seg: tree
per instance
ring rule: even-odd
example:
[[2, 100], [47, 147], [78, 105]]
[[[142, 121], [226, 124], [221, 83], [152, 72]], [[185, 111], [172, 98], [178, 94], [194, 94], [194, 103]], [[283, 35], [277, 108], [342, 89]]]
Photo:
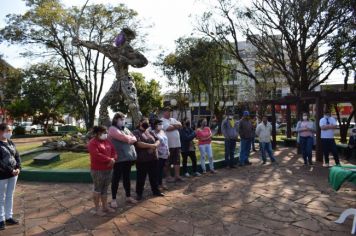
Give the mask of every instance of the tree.
[[[186, 94], [189, 90], [193, 95], [197, 94], [200, 102], [200, 95], [205, 92], [208, 96], [208, 108], [211, 113], [211, 118], [215, 114], [220, 122], [225, 111], [226, 93], [226, 83], [230, 76], [231, 67], [224, 61], [224, 54], [219, 45], [214, 42], [209, 41], [205, 39], [187, 38], [181, 38], [176, 41], [176, 51], [163, 58], [159, 64], [165, 74], [169, 79], [172, 84], [177, 86], [178, 93], [182, 94]], [[222, 100], [224, 102], [220, 104]]]
[[[328, 45], [327, 39], [335, 33], [338, 28], [342, 28], [352, 14], [350, 8], [345, 6], [350, 5], [350, 1], [324, 0], [303, 1], [297, 0], [253, 0], [251, 8], [240, 9], [235, 1], [227, 0], [218, 0], [215, 10], [205, 13], [198, 23], [197, 30], [212, 39], [233, 56], [243, 66], [238, 72], [249, 77], [258, 85], [259, 80], [249, 65], [251, 58], [267, 64], [281, 74], [288, 82], [292, 94], [299, 95], [303, 92], [312, 90], [328, 79], [330, 75], [338, 66], [334, 65], [328, 65], [327, 53], [321, 52], [320, 48]], [[239, 32], [241, 32], [254, 47], [241, 50], [238, 43]], [[256, 54], [250, 57], [249, 53]]]
[[112, 42], [116, 34], [120, 31], [123, 26], [129, 26], [132, 28], [139, 29], [138, 22], [133, 19], [138, 14], [134, 11], [129, 9], [123, 4], [114, 7], [100, 4], [91, 5], [81, 9], [76, 7], [66, 8], [61, 4], [59, 0], [25, 0], [29, 10], [22, 15], [7, 15], [7, 25], [0, 31], [1, 39], [13, 43], [39, 46], [39, 53], [30, 52], [26, 52], [26, 55], [35, 55], [47, 56], [56, 58], [60, 66], [64, 68], [67, 72], [72, 91], [77, 95], [77, 100], [81, 102], [83, 108], [83, 115], [88, 129], [94, 125], [95, 112], [99, 102], [103, 87], [104, 79], [111, 67], [111, 62], [104, 56], [95, 50], [73, 47], [71, 42], [74, 37], [78, 37], [85, 40], [94, 42], [98, 44]]
[[56, 67], [50, 64], [41, 63], [33, 65], [24, 72], [23, 95], [22, 100], [29, 105], [29, 111], [27, 111], [27, 115], [33, 116], [34, 123], [37, 123], [43, 125], [45, 134], [48, 133], [49, 122], [55, 123], [62, 120], [63, 114], [67, 112], [71, 114], [75, 105], [75, 96], [70, 88], [70, 83], [67, 79], [68, 75], [66, 71], [60, 67]]
[[[163, 103], [163, 98], [160, 92], [160, 84], [156, 80], [152, 80], [146, 83], [145, 77], [141, 73], [133, 72], [129, 74], [133, 77], [137, 91], [138, 96], [138, 100], [142, 114], [147, 117], [153, 111], [161, 108]], [[126, 105], [125, 101], [121, 100], [118, 104], [111, 104], [111, 109], [115, 111], [120, 111], [126, 113], [130, 112], [127, 105]]]

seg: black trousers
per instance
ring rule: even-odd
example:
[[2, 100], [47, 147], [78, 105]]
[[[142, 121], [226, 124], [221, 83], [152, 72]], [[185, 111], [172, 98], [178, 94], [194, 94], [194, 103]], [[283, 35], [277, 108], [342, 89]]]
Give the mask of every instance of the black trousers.
[[142, 196], [146, 179], [147, 174], [148, 175], [151, 188], [153, 194], [159, 194], [160, 192], [158, 188], [158, 160], [152, 160], [154, 161], [140, 162], [136, 162], [137, 176], [136, 186], [136, 190], [137, 196]]
[[130, 185], [130, 181], [131, 167], [134, 163], [131, 161], [127, 161], [123, 162], [118, 162], [114, 164], [113, 171], [111, 187], [112, 195], [112, 199], [116, 199], [117, 191], [118, 191], [118, 187], [121, 176], [122, 176], [123, 181], [123, 185], [125, 190], [126, 197], [130, 197], [131, 196], [130, 191], [131, 186]]
[[321, 140], [325, 163], [329, 164], [329, 155], [330, 151], [332, 153], [336, 164], [340, 164], [340, 163], [337, 150], [336, 144], [334, 139], [332, 138], [333, 139], [322, 138]]
[[186, 152], [181, 152], [182, 157], [183, 161], [183, 173], [187, 173], [188, 172], [187, 167], [187, 161], [188, 157], [190, 157], [192, 164], [192, 169], [193, 173], [196, 173], [197, 171], [197, 160], [195, 151], [190, 151]]

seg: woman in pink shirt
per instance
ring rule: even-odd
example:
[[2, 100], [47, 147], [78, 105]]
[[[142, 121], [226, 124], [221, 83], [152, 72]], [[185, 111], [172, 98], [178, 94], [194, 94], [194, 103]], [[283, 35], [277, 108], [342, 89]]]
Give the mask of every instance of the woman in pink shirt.
[[297, 123], [296, 131], [298, 132], [300, 147], [301, 145], [302, 156], [303, 154], [304, 165], [313, 165], [312, 158], [312, 154], [313, 142], [315, 130], [315, 125], [313, 121], [309, 120], [309, 116], [308, 113], [303, 113], [302, 118], [302, 120]]
[[207, 121], [208, 120], [204, 119], [200, 121], [199, 127], [196, 132], [196, 138], [197, 138], [199, 142], [198, 143], [199, 148], [201, 157], [201, 167], [204, 174], [206, 173], [205, 158], [206, 155], [207, 157], [208, 155], [210, 172], [212, 173], [216, 173], [215, 169], [214, 171], [213, 155], [212, 151], [211, 142], [212, 133], [210, 129], [207, 125]]

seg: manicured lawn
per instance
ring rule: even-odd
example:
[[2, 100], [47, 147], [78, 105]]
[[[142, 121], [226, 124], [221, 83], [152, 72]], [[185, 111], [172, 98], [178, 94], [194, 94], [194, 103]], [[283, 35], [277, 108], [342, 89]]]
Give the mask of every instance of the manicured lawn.
[[43, 169], [75, 169], [88, 169], [89, 167], [89, 154], [87, 153], [64, 152], [63, 151], [60, 155], [61, 160], [57, 162], [50, 163], [49, 165], [40, 165], [34, 164], [32, 159], [39, 153], [25, 156], [22, 157], [22, 166], [25, 167], [29, 167]]
[[22, 152], [34, 149], [42, 146], [41, 144], [35, 143], [32, 143], [28, 144], [21, 144], [16, 146], [16, 147], [18, 151], [19, 152], [21, 153]]
[[[63, 152], [62, 151], [60, 156], [61, 160], [57, 162], [50, 163], [49, 165], [40, 165], [34, 164], [32, 159], [37, 155], [39, 155], [39, 153], [28, 155], [22, 157], [22, 163], [23, 167], [27, 167], [43, 169], [47, 170], [50, 169], [88, 169], [90, 164], [89, 157], [89, 153]], [[224, 157], [224, 143], [217, 143], [213, 142], [212, 144], [213, 148], [214, 160], [223, 159]], [[200, 160], [200, 154], [198, 148], [197, 148], [196, 152], [198, 160]], [[188, 161], [190, 164], [190, 160], [188, 157]]]

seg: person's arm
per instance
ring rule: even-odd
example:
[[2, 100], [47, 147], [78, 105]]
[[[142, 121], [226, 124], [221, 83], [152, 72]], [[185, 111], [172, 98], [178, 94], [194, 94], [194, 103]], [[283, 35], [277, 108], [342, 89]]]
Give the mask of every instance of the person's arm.
[[137, 141], [136, 137], [132, 135], [128, 135], [121, 133], [118, 129], [114, 127], [110, 127], [108, 133], [109, 137], [126, 143], [131, 144], [135, 143]]
[[182, 128], [182, 124], [178, 121], [174, 119], [174, 123], [173, 124], [171, 123], [172, 124], [167, 124], [165, 128], [164, 126], [164, 130], [167, 131], [171, 131], [175, 130], [180, 129]]
[[241, 136], [242, 128], [242, 123], [240, 120], [238, 128], [239, 132], [240, 137]]
[[110, 141], [109, 144], [111, 147], [111, 158], [115, 160], [116, 162], [118, 160], [118, 156], [116, 150], [115, 152], [115, 147], [114, 146]]
[[256, 128], [255, 134], [258, 136], [259, 136], [261, 127], [261, 124], [259, 124]]
[[[104, 47], [97, 44], [93, 42], [89, 41], [83, 41], [78, 38], [73, 38], [72, 43], [73, 46], [83, 46], [89, 49], [93, 49], [99, 51], [101, 53], [106, 54], [106, 53], [103, 49]], [[109, 46], [108, 44], [107, 46]]]
[[226, 137], [227, 134], [226, 129], [226, 122], [228, 122], [227, 119], [224, 119], [221, 125], [221, 131], [224, 137]]
[[94, 143], [89, 143], [88, 147], [89, 153], [90, 153], [92, 157], [95, 162], [104, 163], [110, 163], [112, 159], [111, 156], [108, 156], [100, 152], [96, 144]]
[[327, 127], [329, 126], [325, 124], [323, 120], [323, 117], [321, 120], [320, 118], [319, 125], [321, 129], [321, 130], [325, 130], [330, 129]]
[[330, 122], [329, 129], [336, 129], [337, 127], [336, 120], [334, 118], [330, 117]]
[[212, 136], [212, 132], [211, 132], [210, 128], [206, 127], [209, 129], [209, 135], [205, 137], [202, 137], [201, 140], [205, 141], [206, 140], [210, 140]]

